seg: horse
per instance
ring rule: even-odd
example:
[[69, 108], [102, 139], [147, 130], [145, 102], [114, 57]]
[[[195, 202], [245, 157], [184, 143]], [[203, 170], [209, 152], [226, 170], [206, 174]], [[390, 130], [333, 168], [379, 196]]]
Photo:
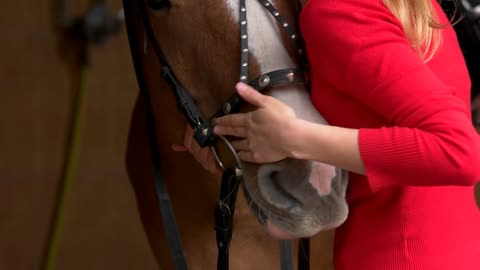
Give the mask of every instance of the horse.
[[[162, 79], [161, 73], [167, 63], [201, 115], [209, 117], [226, 108], [225, 100], [231, 100], [235, 83], [248, 77], [259, 78], [256, 83], [268, 85], [268, 77], [260, 77], [274, 70], [296, 68], [300, 66], [302, 52], [291, 41], [300, 38], [283, 29], [297, 29], [299, 9], [295, 0], [227, 0], [223, 1], [213, 0], [192, 1], [188, 0], [123, 0], [129, 40], [139, 85], [145, 95], [139, 94], [132, 114], [126, 152], [126, 168], [135, 196], [142, 224], [155, 257], [161, 269], [175, 269], [173, 260], [169, 255], [167, 241], [155, 191], [146, 114], [151, 111], [156, 135], [155, 142], [161, 169], [174, 211], [185, 256], [189, 269], [215, 269], [217, 250], [215, 241], [213, 213], [220, 187], [220, 177], [207, 173], [189, 154], [172, 151], [171, 145], [182, 143], [186, 124], [185, 116], [177, 110], [176, 94], [171, 91], [172, 81]], [[332, 269], [332, 247], [334, 230], [347, 219], [348, 207], [345, 198], [349, 175], [343, 170], [322, 163], [288, 158], [274, 163], [262, 164], [241, 163], [242, 177], [240, 195], [236, 206], [230, 265], [231, 269], [280, 269], [278, 238], [300, 238], [311, 237], [312, 255], [311, 265], [317, 269]], [[292, 72], [285, 76], [291, 83], [265, 87], [264, 92], [290, 105], [299, 118], [322, 124], [328, 124], [312, 105], [306, 85], [292, 82]], [[237, 162], [227, 146], [219, 145], [217, 151], [226, 167]], [[252, 106], [242, 105], [241, 111], [253, 110]], [[248, 29], [248, 36], [242, 33], [243, 29]], [[244, 42], [248, 42], [248, 49], [244, 48]]]

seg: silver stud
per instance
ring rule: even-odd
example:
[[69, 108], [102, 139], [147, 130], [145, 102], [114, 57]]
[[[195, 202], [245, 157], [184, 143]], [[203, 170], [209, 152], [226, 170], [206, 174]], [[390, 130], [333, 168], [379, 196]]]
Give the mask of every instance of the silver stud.
[[203, 135], [206, 136], [208, 135], [208, 129], [203, 129], [202, 132]]
[[294, 74], [292, 70], [291, 72], [286, 75], [286, 76], [290, 83], [291, 82], [294, 80]]
[[246, 80], [246, 76], [241, 76], [240, 80], [241, 79], [242, 80]]
[[266, 2], [265, 1], [265, 6], [270, 6], [270, 3]]
[[270, 81], [270, 77], [267, 75], [262, 75], [259, 79], [259, 86], [264, 87], [268, 85]]
[[286, 27], [288, 26], [288, 23], [284, 23], [283, 26]]
[[241, 8], [242, 13], [243, 12], [246, 12], [246, 9], [245, 8]]
[[296, 39], [296, 35], [294, 34], [295, 35], [291, 35], [292, 40], [293, 39]]
[[274, 12], [273, 15], [275, 16], [279, 16], [279, 12]]
[[224, 114], [229, 114], [231, 111], [231, 104], [227, 102], [223, 105], [223, 110]]
[[247, 22], [246, 21], [242, 21], [241, 23], [242, 25], [246, 25]]
[[243, 50], [244, 53], [248, 52], [248, 49], [246, 48], [244, 49]]
[[242, 35], [242, 39], [246, 39], [247, 37], [247, 35]]
[[249, 64], [246, 63], [243, 63], [242, 66], [245, 67]]

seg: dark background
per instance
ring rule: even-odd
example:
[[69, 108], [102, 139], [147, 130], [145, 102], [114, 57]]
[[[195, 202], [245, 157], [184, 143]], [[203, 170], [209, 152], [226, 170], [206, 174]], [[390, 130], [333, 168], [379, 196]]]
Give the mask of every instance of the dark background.
[[[60, 177], [70, 119], [70, 113], [76, 81], [71, 62], [63, 60], [59, 52], [58, 42], [59, 37], [52, 24], [53, 1], [24, 0], [20, 1], [2, 1], [0, 20], [0, 203], [0, 270], [39, 269], [43, 249], [54, 204], [54, 199]], [[66, 217], [64, 225], [57, 269], [81, 270], [120, 269], [158, 269], [141, 227], [132, 190], [126, 176], [124, 161], [124, 155], [130, 115], [137, 91], [137, 86], [132, 64], [125, 29], [104, 46], [91, 50], [91, 67], [88, 72], [88, 89], [87, 108], [79, 162], [72, 189], [67, 200]], [[71, 10], [78, 15], [83, 14], [89, 6], [90, 0], [70, 0]], [[121, 0], [108, 1], [113, 11], [121, 8]], [[67, 45], [62, 52], [74, 51], [72, 45]]]

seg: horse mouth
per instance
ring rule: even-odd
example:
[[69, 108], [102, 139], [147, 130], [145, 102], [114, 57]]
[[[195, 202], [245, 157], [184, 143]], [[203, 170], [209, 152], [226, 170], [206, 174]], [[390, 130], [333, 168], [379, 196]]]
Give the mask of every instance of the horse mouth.
[[[246, 175], [242, 182], [242, 189], [248, 206], [264, 229], [273, 237], [281, 239], [293, 239], [301, 237], [309, 237], [319, 232], [340, 226], [345, 220], [348, 214], [348, 206], [345, 199], [346, 186], [348, 182], [347, 174], [334, 168], [333, 175], [329, 173], [321, 174], [307, 166], [303, 166], [296, 170], [284, 170], [277, 165], [270, 164], [263, 168], [259, 168], [254, 174]], [[325, 183], [315, 183], [314, 179], [323, 178]], [[318, 167], [326, 172], [325, 168]]]
[[[288, 207], [287, 209], [283, 209], [275, 207], [271, 205], [266, 201], [261, 198], [258, 198], [254, 199], [245, 184], [243, 186], [242, 184], [244, 196], [246, 200], [248, 206], [255, 216], [260, 224], [263, 226], [267, 233], [276, 238], [283, 239], [297, 239], [298, 237], [292, 232], [278, 225], [280, 225], [278, 221], [282, 219], [282, 223], [287, 223], [291, 226], [287, 226], [294, 228], [293, 224], [290, 224], [289, 218], [287, 213], [279, 213], [282, 211], [287, 211], [291, 214], [299, 211], [292, 210], [295, 206]], [[285, 198], [285, 200], [290, 200], [293, 202], [288, 205], [295, 205], [300, 204], [299, 201], [278, 185], [279, 189], [275, 191], [281, 193]], [[256, 200], [256, 199], [260, 200], [260, 205]], [[262, 204], [261, 203], [266, 203], [266, 205], [259, 206]]]
[[[264, 228], [269, 235], [275, 238], [280, 239], [291, 239], [291, 240], [300, 238], [301, 237], [283, 228], [276, 224], [275, 219], [282, 217], [273, 213], [269, 213], [274, 216], [269, 220], [269, 217], [255, 201], [251, 196], [248, 190], [243, 185], [244, 196], [250, 209], [254, 214], [258, 221]], [[282, 219], [285, 221], [285, 218]]]

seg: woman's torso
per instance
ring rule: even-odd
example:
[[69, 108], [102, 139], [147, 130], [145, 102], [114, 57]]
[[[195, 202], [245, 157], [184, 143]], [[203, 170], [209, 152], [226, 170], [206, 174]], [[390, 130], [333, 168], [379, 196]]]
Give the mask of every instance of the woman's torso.
[[[337, 229], [335, 244], [335, 270], [390, 269], [427, 269], [431, 270], [450, 269], [477, 269], [480, 265], [480, 213], [475, 203], [473, 187], [440, 186], [436, 187], [394, 187], [375, 192], [371, 191], [364, 176], [351, 174], [347, 197], [350, 209], [350, 213], [347, 222]], [[312, 102], [330, 124], [350, 128], [373, 128], [388, 125], [384, 119], [346, 94], [330, 87], [322, 81], [322, 70], [313, 69], [311, 76], [316, 78], [312, 87]], [[462, 55], [457, 43], [455, 33], [452, 28], [445, 28], [442, 33], [444, 41], [442, 46], [434, 58], [427, 64], [436, 75], [447, 85], [456, 89], [455, 94], [463, 100], [468, 108], [470, 100], [470, 83]], [[447, 20], [443, 13], [439, 13], [440, 21], [445, 24]], [[319, 0], [311, 0], [305, 9]], [[434, 3], [436, 11], [441, 12], [439, 5]]]

